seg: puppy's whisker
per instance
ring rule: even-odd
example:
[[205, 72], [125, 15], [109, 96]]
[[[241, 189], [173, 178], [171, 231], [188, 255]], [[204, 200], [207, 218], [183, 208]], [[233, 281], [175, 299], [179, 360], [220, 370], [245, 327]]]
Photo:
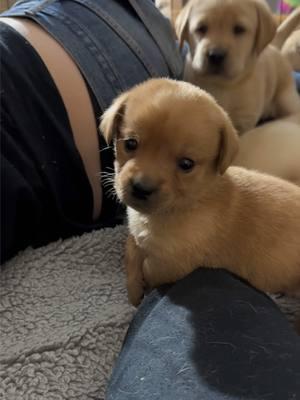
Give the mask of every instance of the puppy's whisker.
[[114, 172], [102, 171], [104, 172], [100, 172], [99, 175], [99, 176], [104, 177], [109, 177], [113, 178], [115, 174]]
[[104, 187], [104, 188], [107, 192], [111, 190], [113, 186], [111, 185], [107, 185], [102, 187]]
[[119, 203], [120, 201], [117, 195], [114, 187], [111, 187], [107, 192], [107, 197], [110, 198], [111, 198], [118, 201]]
[[108, 146], [103, 148], [98, 152], [101, 153], [104, 151], [111, 149], [113, 149], [113, 147], [108, 145]]
[[114, 187], [112, 187], [106, 192], [111, 195], [116, 196], [116, 192]]
[[115, 174], [111, 173], [104, 173], [106, 174], [101, 173], [98, 175], [102, 181], [108, 181], [106, 180], [114, 181]]
[[114, 184], [114, 180], [110, 178], [105, 178], [101, 180], [101, 181], [103, 185], [103, 186], [107, 187], [105, 186], [110, 186]]
[[113, 179], [109, 177], [106, 177], [102, 179], [101, 182], [104, 186], [110, 186], [114, 185], [114, 179]]
[[110, 188], [112, 185], [112, 183], [104, 183], [103, 186], [105, 188]]
[[115, 172], [101, 172], [100, 171], [99, 176], [104, 177], [109, 177], [113, 178], [115, 174], [113, 173]]
[[100, 177], [104, 180], [112, 180], [113, 182], [114, 178], [114, 175], [100, 175]]
[[113, 185], [114, 183], [114, 174], [110, 174], [106, 173], [107, 174], [100, 174], [100, 180], [103, 187], [108, 187]]
[[111, 172], [107, 172], [101, 171], [97, 173], [96, 172], [96, 176], [100, 177], [105, 176], [109, 175], [107, 174], [113, 174]]
[[111, 179], [109, 180], [114, 180], [114, 174], [111, 175], [111, 174], [107, 175], [100, 175], [100, 177], [105, 180]]

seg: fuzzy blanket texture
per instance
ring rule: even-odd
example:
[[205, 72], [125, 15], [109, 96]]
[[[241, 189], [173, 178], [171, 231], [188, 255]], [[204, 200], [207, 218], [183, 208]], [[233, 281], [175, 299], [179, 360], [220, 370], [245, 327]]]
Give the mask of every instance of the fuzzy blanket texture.
[[[128, 303], [125, 286], [125, 278], [122, 265], [124, 243], [126, 236], [126, 227], [119, 226], [115, 228], [96, 231], [79, 237], [57, 242], [36, 250], [28, 249], [5, 264], [0, 274], [0, 400], [86, 400], [105, 399], [105, 389], [115, 359], [120, 349], [129, 323], [135, 311]], [[292, 321], [296, 314], [300, 314], [300, 302], [282, 297], [275, 300]]]

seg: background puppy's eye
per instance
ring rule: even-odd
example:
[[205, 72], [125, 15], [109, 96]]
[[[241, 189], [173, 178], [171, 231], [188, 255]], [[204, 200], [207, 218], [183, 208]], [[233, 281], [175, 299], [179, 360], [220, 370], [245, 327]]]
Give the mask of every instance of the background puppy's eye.
[[188, 158], [182, 158], [178, 160], [178, 166], [182, 171], [186, 172], [190, 172], [193, 168], [195, 164], [196, 163], [192, 160]]
[[241, 25], [236, 25], [233, 27], [233, 31], [234, 35], [238, 36], [239, 35], [243, 35], [241, 34], [245, 33], [246, 29]]
[[129, 138], [124, 140], [124, 144], [125, 150], [129, 152], [132, 151], [136, 150], [138, 146], [138, 141], [136, 139], [132, 138]]
[[196, 30], [196, 32], [202, 35], [206, 34], [208, 30], [208, 26], [206, 24], [202, 24], [198, 26]]

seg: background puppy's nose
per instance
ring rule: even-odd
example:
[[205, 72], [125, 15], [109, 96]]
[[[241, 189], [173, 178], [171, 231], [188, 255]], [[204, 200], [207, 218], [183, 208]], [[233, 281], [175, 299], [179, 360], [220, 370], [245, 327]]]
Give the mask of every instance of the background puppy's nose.
[[150, 195], [154, 193], [157, 189], [154, 185], [149, 182], [148, 182], [142, 178], [133, 178], [131, 181], [131, 193], [133, 197], [138, 198], [136, 199], [147, 200], [150, 196]]
[[225, 59], [227, 54], [225, 50], [221, 49], [212, 49], [207, 52], [207, 54], [208, 60], [211, 65], [216, 66], [221, 66], [223, 63]]

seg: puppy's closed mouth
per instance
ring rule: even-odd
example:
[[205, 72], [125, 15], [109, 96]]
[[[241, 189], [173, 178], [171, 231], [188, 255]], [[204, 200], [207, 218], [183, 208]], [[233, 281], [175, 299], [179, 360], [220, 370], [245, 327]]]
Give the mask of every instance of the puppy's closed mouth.
[[159, 190], [158, 186], [153, 184], [149, 181], [143, 180], [133, 177], [128, 181], [126, 185], [122, 186], [122, 193], [120, 197], [121, 201], [127, 205], [139, 211], [149, 212], [154, 206], [157, 202], [157, 197]]
[[219, 77], [223, 79], [228, 80], [235, 79], [236, 77], [232, 75], [228, 69], [225, 64], [219, 65], [212, 65], [208, 63], [207, 63], [199, 70], [198, 70], [200, 75], [204, 77]]
[[208, 70], [208, 73], [211, 75], [223, 75], [221, 76], [225, 75], [224, 70], [225, 69], [221, 66], [210, 66]]
[[144, 198], [137, 198], [131, 195], [125, 195], [123, 199], [123, 203], [127, 206], [132, 208], [136, 210], [137, 211], [147, 214], [151, 213], [151, 209], [152, 211], [155, 207], [154, 206], [154, 202], [148, 199]]

